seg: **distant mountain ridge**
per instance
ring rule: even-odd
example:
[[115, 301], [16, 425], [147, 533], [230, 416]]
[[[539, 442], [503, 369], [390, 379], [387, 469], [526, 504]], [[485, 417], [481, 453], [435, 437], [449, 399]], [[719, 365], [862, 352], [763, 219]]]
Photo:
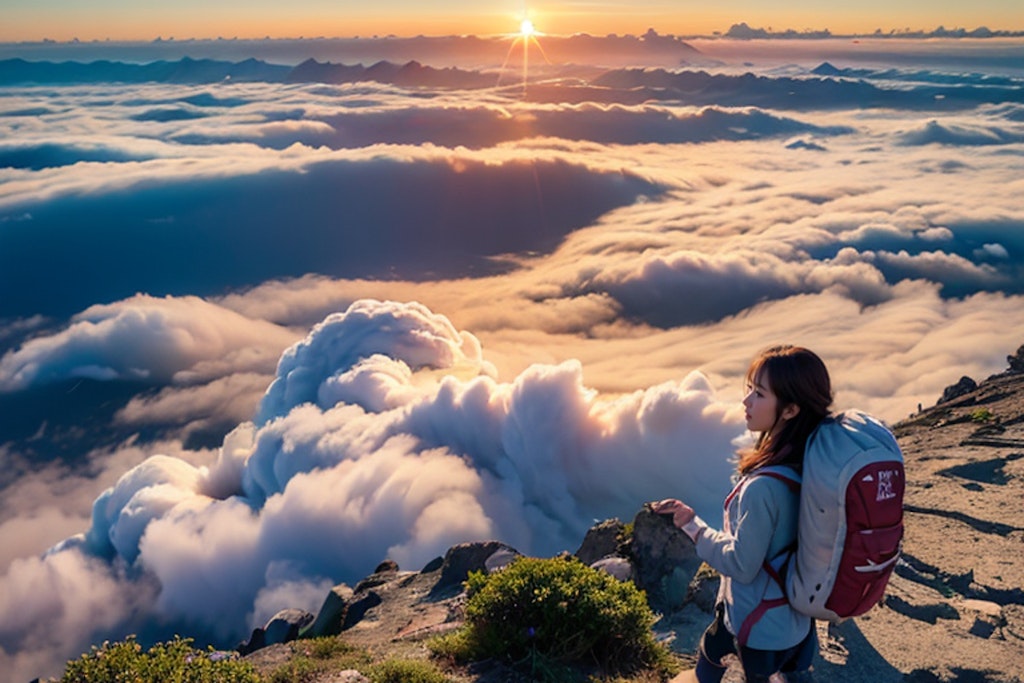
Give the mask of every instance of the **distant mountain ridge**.
[[17, 58], [0, 61], [0, 85], [53, 85], [95, 82], [136, 84], [147, 83], [202, 84], [228, 82], [298, 83], [302, 82], [341, 83], [368, 81], [401, 85], [424, 85], [436, 87], [484, 87], [494, 85], [494, 75], [454, 68], [441, 69], [425, 66], [414, 60], [402, 64], [380, 61], [369, 66], [327, 63], [309, 59], [296, 66], [279, 65], [252, 58], [239, 62], [185, 58], [175, 61], [159, 61], [143, 64], [101, 60], [90, 62], [65, 61], [61, 62], [33, 61]]
[[[638, 104], [649, 101], [681, 101], [691, 105], [760, 106], [791, 108], [833, 108], [854, 102], [861, 107], [895, 107], [911, 109], [952, 110], [969, 108], [988, 103], [1024, 102], [1024, 84], [1021, 79], [978, 74], [956, 81], [935, 72], [837, 68], [826, 60], [805, 76], [776, 76], [718, 73], [682, 66], [678, 69], [652, 68], [624, 68], [592, 69], [589, 75], [580, 74], [578, 67], [566, 64], [558, 79], [532, 83], [528, 99], [539, 102], [613, 101], [622, 104]], [[309, 58], [293, 66], [272, 63], [254, 58], [237, 61], [186, 58], [140, 63], [104, 60], [90, 61], [31, 61], [19, 57], [0, 61], [0, 86], [64, 85], [98, 83], [199, 85], [221, 83], [339, 84], [369, 82], [415, 88], [472, 89], [491, 88], [514, 83], [494, 71], [430, 66], [413, 59], [402, 63], [379, 59], [369, 65], [338, 63]]]

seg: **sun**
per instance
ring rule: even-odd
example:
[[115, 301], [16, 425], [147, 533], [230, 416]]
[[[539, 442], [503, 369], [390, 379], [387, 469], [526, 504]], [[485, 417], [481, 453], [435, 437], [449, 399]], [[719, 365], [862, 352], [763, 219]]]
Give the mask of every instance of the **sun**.
[[525, 38], [529, 38], [535, 35], [536, 31], [533, 22], [529, 19], [523, 19], [520, 24], [520, 35]]

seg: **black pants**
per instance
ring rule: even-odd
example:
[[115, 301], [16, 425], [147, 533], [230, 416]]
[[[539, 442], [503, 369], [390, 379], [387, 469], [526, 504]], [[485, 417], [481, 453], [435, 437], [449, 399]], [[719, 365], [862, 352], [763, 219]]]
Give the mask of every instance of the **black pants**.
[[794, 647], [779, 651], [757, 649], [739, 645], [724, 624], [724, 608], [719, 604], [716, 608], [716, 619], [704, 632], [699, 646], [697, 667], [695, 672], [699, 683], [719, 683], [726, 670], [721, 660], [727, 655], [736, 654], [740, 659], [747, 683], [766, 683], [775, 672], [794, 673], [807, 671], [810, 667], [817, 649], [817, 635], [813, 621], [806, 637]]

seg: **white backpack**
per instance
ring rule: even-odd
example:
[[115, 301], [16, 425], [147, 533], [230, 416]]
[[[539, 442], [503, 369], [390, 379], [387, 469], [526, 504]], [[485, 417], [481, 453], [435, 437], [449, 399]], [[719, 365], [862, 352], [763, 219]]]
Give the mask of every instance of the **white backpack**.
[[865, 613], [882, 599], [885, 587], [899, 557], [903, 528], [902, 520], [905, 477], [902, 453], [892, 433], [877, 420], [861, 412], [851, 411], [825, 419], [808, 439], [803, 464], [797, 548], [785, 571], [786, 594], [791, 607], [811, 617], [835, 622]]

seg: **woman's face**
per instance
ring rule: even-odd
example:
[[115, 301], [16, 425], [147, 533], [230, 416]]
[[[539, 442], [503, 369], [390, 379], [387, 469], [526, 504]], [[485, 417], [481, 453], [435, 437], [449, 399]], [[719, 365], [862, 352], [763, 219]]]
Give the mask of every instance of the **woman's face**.
[[748, 391], [742, 402], [745, 408], [746, 425], [747, 429], [753, 432], [769, 432], [775, 427], [778, 416], [778, 399], [772, 391], [762, 370], [755, 378], [752, 384], [747, 387]]

